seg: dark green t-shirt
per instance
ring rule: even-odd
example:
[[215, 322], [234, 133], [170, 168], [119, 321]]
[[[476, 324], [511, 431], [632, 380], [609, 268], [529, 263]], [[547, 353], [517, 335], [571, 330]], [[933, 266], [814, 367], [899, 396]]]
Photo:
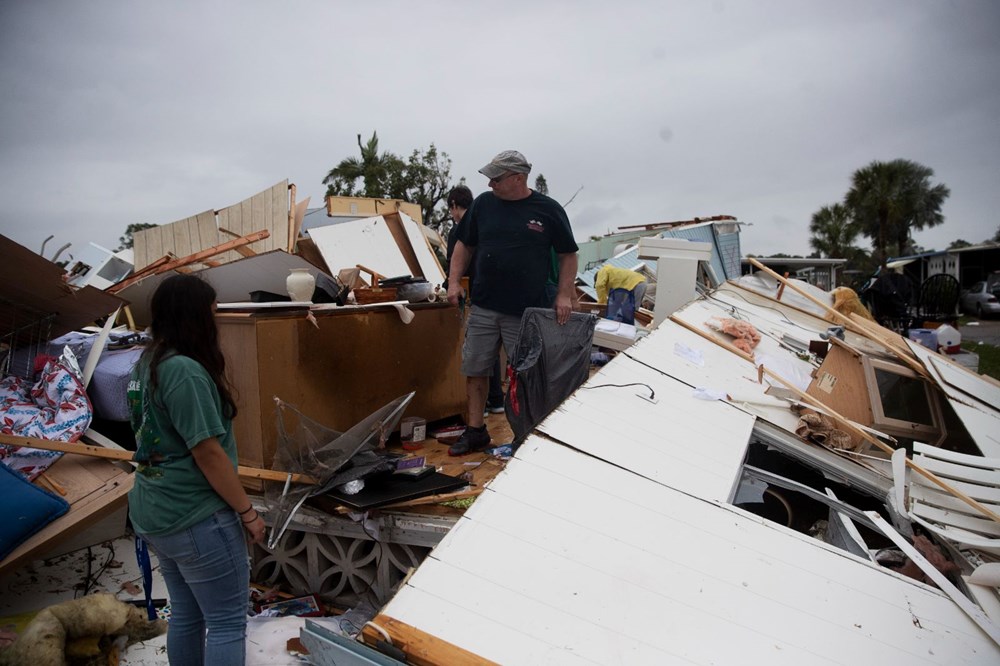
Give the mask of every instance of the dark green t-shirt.
[[575, 253], [578, 249], [566, 213], [556, 200], [533, 191], [527, 198], [515, 202], [498, 199], [492, 192], [485, 192], [477, 197], [459, 226], [458, 237], [470, 249], [475, 248], [474, 258], [476, 279], [472, 287], [471, 301], [483, 308], [519, 317], [527, 307], [551, 307], [552, 301], [551, 277], [553, 254]]
[[130, 517], [137, 532], [150, 535], [171, 534], [194, 525], [227, 505], [211, 486], [195, 462], [190, 450], [205, 439], [216, 437], [236, 469], [237, 451], [230, 420], [223, 416], [221, 400], [216, 386], [202, 365], [187, 356], [174, 355], [159, 363], [155, 396], [148, 393], [149, 372], [145, 357], [133, 370], [128, 389], [128, 400], [137, 446], [135, 460], [140, 462], [129, 497]]

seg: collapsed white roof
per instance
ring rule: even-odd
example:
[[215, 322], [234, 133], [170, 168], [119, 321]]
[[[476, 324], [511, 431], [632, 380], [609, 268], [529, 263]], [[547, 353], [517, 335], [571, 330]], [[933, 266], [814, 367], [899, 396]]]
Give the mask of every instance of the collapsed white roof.
[[[498, 663], [774, 663], [999, 663], [999, 646], [942, 591], [731, 505], [754, 425], [778, 431], [794, 428], [796, 417], [763, 389], [754, 365], [669, 319], [601, 370], [542, 423], [499, 475], [384, 609], [382, 614]], [[733, 316], [753, 322], [763, 336], [756, 356], [798, 385], [808, 365], [785, 347], [790, 342], [813, 339], [832, 324], [730, 284], [676, 312], [676, 319], [700, 330], [711, 316]], [[862, 467], [818, 446], [802, 445], [804, 454], [834, 467]], [[732, 402], [696, 398], [697, 387], [729, 392]], [[877, 477], [869, 483], [879, 491], [885, 488]]]

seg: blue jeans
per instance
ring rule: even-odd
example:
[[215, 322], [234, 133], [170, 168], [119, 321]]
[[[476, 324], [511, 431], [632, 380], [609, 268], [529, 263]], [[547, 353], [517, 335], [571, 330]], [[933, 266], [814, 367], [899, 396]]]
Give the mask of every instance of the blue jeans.
[[171, 615], [167, 637], [167, 651], [170, 664], [183, 665], [242, 666], [245, 662], [249, 575], [248, 552], [242, 527], [235, 512], [225, 508], [191, 527], [172, 534], [154, 536], [140, 535], [156, 553], [169, 596]]

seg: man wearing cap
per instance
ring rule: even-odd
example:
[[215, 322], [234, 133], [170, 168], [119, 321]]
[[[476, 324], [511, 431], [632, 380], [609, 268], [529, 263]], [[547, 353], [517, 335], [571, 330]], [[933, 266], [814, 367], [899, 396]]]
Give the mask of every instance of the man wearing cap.
[[[527, 307], [554, 307], [559, 324], [565, 324], [571, 313], [571, 302], [577, 270], [577, 247], [565, 211], [556, 201], [529, 188], [526, 183], [532, 166], [520, 152], [509, 150], [498, 154], [479, 172], [488, 178], [491, 190], [476, 197], [460, 226], [449, 270], [448, 299], [457, 307], [461, 293], [460, 281], [471, 261], [475, 262], [476, 279], [472, 286], [472, 305], [463, 346], [462, 372], [467, 378], [468, 415], [467, 428], [461, 439], [448, 450], [451, 456], [484, 449], [491, 442], [483, 418], [489, 376], [501, 342], [510, 357], [518, 338], [521, 316]], [[558, 277], [553, 276], [553, 253], [557, 257]], [[553, 298], [552, 282], [556, 283], [557, 289]]]

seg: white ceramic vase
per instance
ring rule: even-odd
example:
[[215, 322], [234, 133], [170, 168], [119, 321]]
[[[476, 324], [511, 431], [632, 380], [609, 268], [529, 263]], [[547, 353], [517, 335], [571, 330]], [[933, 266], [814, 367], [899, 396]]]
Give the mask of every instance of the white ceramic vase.
[[311, 301], [315, 286], [315, 278], [310, 272], [308, 268], [292, 268], [286, 280], [286, 287], [288, 294], [293, 301], [307, 302]]

